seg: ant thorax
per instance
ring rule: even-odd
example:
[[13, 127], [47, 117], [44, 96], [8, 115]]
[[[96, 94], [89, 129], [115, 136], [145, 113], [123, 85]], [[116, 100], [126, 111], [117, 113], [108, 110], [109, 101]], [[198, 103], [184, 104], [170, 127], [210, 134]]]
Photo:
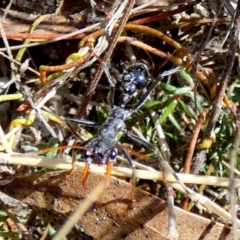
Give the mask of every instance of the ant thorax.
[[117, 107], [112, 110], [112, 111], [110, 115], [100, 129], [98, 135], [89, 140], [86, 145], [90, 150], [91, 148], [91, 154], [88, 155], [90, 156], [85, 157], [86, 161], [90, 163], [102, 164], [106, 164], [106, 162], [115, 162], [115, 157], [116, 149], [112, 148], [111, 147], [115, 146], [117, 142], [117, 139], [116, 139], [118, 132], [125, 128], [125, 125], [124, 120], [130, 116], [131, 112], [128, 110], [121, 108]]
[[125, 129], [125, 122], [124, 124], [125, 119], [129, 117], [131, 114], [132, 113], [128, 110], [121, 108], [117, 107], [113, 109], [111, 114], [109, 117], [100, 129], [99, 132], [99, 134], [107, 138], [115, 139], [119, 131], [121, 131], [124, 127]]

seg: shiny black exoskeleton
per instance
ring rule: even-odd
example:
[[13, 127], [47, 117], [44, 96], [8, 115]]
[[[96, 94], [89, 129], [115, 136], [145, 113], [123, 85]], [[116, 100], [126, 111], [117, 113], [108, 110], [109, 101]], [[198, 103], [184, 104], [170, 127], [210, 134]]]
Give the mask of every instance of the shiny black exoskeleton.
[[145, 65], [141, 63], [139, 63], [131, 66], [124, 71], [122, 75], [123, 94], [122, 99], [122, 104], [124, 105], [134, 94], [140, 90], [141, 90], [147, 85], [149, 77], [149, 74], [147, 69]]
[[147, 69], [145, 65], [140, 63], [133, 65], [128, 68], [124, 71], [122, 75], [123, 93], [125, 94], [132, 95], [137, 91], [141, 90], [142, 89], [146, 86], [147, 83], [149, 78], [149, 74]]
[[106, 119], [105, 123], [101, 126], [98, 132], [98, 135], [94, 137], [86, 142], [85, 146], [92, 150], [90, 151], [85, 151], [84, 154], [85, 160], [89, 163], [105, 164], [109, 162], [115, 162], [115, 158], [111, 157], [118, 151], [114, 147], [117, 143], [116, 137], [119, 131], [125, 129], [125, 125], [124, 121], [132, 115], [132, 110], [125, 109], [125, 106], [134, 94], [141, 90], [145, 87], [147, 83], [149, 78], [149, 74], [147, 69], [144, 64], [139, 63], [131, 66], [124, 71], [121, 78], [123, 86], [123, 94], [120, 106], [112, 109], [110, 116]]
[[[131, 66], [124, 71], [122, 76], [123, 92], [120, 105], [118, 107], [114, 107], [110, 115], [106, 120], [104, 124], [99, 128], [98, 134], [94, 137], [85, 142], [83, 145], [87, 147], [88, 150], [84, 151], [84, 156], [86, 163], [85, 168], [83, 172], [83, 184], [87, 178], [88, 168], [91, 163], [100, 164], [107, 164], [107, 178], [109, 179], [112, 164], [115, 162], [117, 154], [117, 135], [119, 131], [122, 131], [129, 137], [133, 140], [151, 149], [157, 153], [157, 155], [161, 155], [160, 154], [159, 150], [153, 145], [126, 131], [125, 126], [125, 120], [128, 118], [144, 104], [149, 96], [162, 78], [164, 76], [171, 74], [171, 72], [166, 72], [162, 74], [159, 78], [150, 85], [146, 93], [142, 95], [139, 101], [131, 109], [126, 108], [126, 105], [133, 96], [135, 94], [139, 91], [143, 89], [147, 84], [149, 79], [149, 74], [147, 69], [144, 64], [139, 63]], [[124, 148], [120, 150], [124, 153], [132, 168], [134, 169], [131, 158], [127, 152]], [[88, 123], [90, 122], [84, 123], [84, 120], [74, 119], [66, 119], [66, 121], [69, 121], [87, 125], [91, 125]], [[134, 177], [134, 170], [133, 172], [133, 179]]]

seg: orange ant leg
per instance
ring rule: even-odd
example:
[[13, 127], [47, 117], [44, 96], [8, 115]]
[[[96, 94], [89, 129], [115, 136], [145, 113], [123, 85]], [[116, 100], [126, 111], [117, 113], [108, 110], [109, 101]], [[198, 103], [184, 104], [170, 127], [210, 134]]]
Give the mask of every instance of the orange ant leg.
[[106, 188], [110, 183], [111, 177], [112, 163], [113, 162], [108, 162], [107, 164], [106, 179]]
[[82, 184], [84, 187], [89, 173], [89, 169], [90, 165], [89, 163], [86, 163], [83, 170], [82, 175]]

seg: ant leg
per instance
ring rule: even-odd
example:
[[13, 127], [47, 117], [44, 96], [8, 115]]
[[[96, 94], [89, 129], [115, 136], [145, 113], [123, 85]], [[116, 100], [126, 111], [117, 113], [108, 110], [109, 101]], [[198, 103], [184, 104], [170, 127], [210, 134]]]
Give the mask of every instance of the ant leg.
[[66, 118], [65, 121], [70, 131], [77, 139], [81, 139], [81, 137], [77, 132], [75, 128], [69, 123], [72, 122], [86, 126], [91, 127], [97, 127], [101, 126], [101, 125], [91, 121], [81, 119], [71, 118]]
[[95, 123], [95, 122], [82, 119], [72, 118], [66, 118], [65, 121], [68, 122], [72, 122], [86, 126], [91, 127], [96, 127], [101, 126], [101, 124]]
[[187, 193], [190, 194], [187, 188], [184, 183], [180, 180], [172, 168], [169, 164], [166, 159], [163, 158], [161, 153], [157, 147], [150, 143], [142, 139], [137, 136], [126, 131], [125, 133], [129, 138], [146, 147], [152, 150], [156, 153], [159, 163], [160, 168], [163, 170], [163, 181], [165, 185], [167, 193], [168, 214], [169, 219], [168, 226], [168, 236], [178, 236], [178, 233], [176, 229], [176, 217], [174, 209], [174, 199], [175, 195], [173, 190], [171, 186], [169, 186], [166, 180], [165, 176], [166, 172], [170, 172]]
[[102, 63], [101, 61], [102, 67], [106, 76], [108, 80], [110, 89], [108, 97], [109, 104], [111, 107], [112, 108], [114, 107], [114, 103], [115, 91], [115, 85], [116, 85], [113, 81], [110, 73], [105, 62], [102, 61]]
[[[96, 127], [101, 125], [91, 121], [83, 120], [72, 118], [66, 118], [65, 121], [69, 129], [75, 137], [81, 139], [81, 138], [74, 128], [69, 122], [73, 122], [84, 125], [91, 127]], [[82, 185], [84, 186], [88, 176], [90, 163], [92, 161], [91, 156], [91, 155], [87, 154], [90, 152], [85, 153], [86, 157], [87, 155], [87, 160], [83, 170], [82, 177]], [[73, 156], [72, 165], [72, 169], [69, 170], [69, 175], [74, 169], [74, 163], [76, 160], [76, 156]], [[83, 145], [86, 144], [87, 141], [86, 140], [83, 144]]]
[[82, 174], [82, 184], [84, 187], [89, 173], [89, 168], [90, 164], [87, 162], [86, 161]]
[[[93, 158], [94, 157], [92, 151], [90, 150], [85, 150], [83, 153], [84, 161], [85, 159], [85, 164], [82, 174], [82, 184], [84, 187], [89, 173], [89, 169], [91, 162], [92, 164]], [[84, 145], [86, 142], [83, 144]]]
[[155, 88], [163, 78], [163, 77], [168, 76], [179, 71], [180, 71], [180, 69], [182, 68], [178, 67], [177, 68], [169, 70], [170, 71], [166, 71], [159, 75], [157, 79], [152, 83], [145, 94], [141, 97], [139, 101], [134, 107], [132, 110], [132, 111], [136, 111], [146, 102], [148, 98], [151, 94]]
[[98, 60], [101, 65], [102, 68], [107, 78], [109, 83], [110, 91], [108, 97], [108, 102], [112, 109], [114, 107], [114, 103], [115, 91], [115, 85], [116, 85], [112, 80], [112, 78], [107, 66], [107, 64], [98, 56], [94, 53], [94, 55]]
[[133, 197], [133, 193], [135, 188], [136, 176], [135, 177], [136, 173], [136, 170], [134, 164], [133, 166], [133, 162], [132, 159], [130, 155], [126, 149], [122, 148], [121, 150], [123, 154], [124, 154], [127, 159], [132, 170], [132, 176], [131, 183], [132, 187], [131, 194]]
[[[81, 137], [74, 128], [69, 122], [74, 122], [83, 125], [91, 127], [96, 127], [100, 125], [95, 123], [95, 122], [84, 120], [83, 120], [72, 118], [66, 118], [65, 121], [69, 129], [72, 133], [77, 139], [81, 139]], [[82, 185], [84, 186], [88, 176], [90, 163], [89, 162], [89, 161], [86, 161], [82, 174]], [[76, 161], [73, 157], [72, 165], [72, 169], [70, 171], [71, 173], [74, 169], [74, 162]], [[82, 144], [84, 145], [87, 141], [86, 141]], [[90, 155], [89, 159], [91, 157]], [[91, 163], [91, 158], [90, 160]]]
[[111, 172], [113, 163], [116, 161], [117, 153], [117, 149], [113, 148], [110, 151], [110, 153], [108, 157], [108, 160], [106, 164], [107, 164], [106, 179], [106, 188], [109, 185], [111, 177]]
[[152, 150], [156, 153], [160, 169], [164, 170], [163, 171], [163, 178], [165, 185], [167, 185], [166, 183], [165, 174], [168, 172], [172, 174], [177, 181], [183, 188], [187, 193], [188, 194], [190, 194], [186, 186], [185, 185], [179, 178], [166, 159], [164, 159], [161, 153], [157, 147], [150, 143], [131, 133], [127, 131], [124, 131], [124, 132], [129, 138], [138, 143]]
[[111, 172], [113, 163], [111, 162], [107, 162], [107, 166], [106, 177], [106, 188], [109, 184], [111, 179]]

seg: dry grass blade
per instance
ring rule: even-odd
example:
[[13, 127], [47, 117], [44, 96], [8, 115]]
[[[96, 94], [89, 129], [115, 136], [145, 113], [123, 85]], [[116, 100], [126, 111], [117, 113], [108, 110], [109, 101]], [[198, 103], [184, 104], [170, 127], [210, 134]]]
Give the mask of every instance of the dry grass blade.
[[4, 149], [5, 149], [7, 153], [11, 153], [12, 151], [10, 146], [9, 145], [8, 140], [7, 142], [6, 137], [1, 126], [0, 127], [0, 141], [4, 147]]
[[[123, 1], [123, 3], [120, 3], [119, 9], [115, 12], [119, 14], [109, 21], [110, 25], [109, 23], [108, 29], [106, 26], [106, 30], [104, 36], [106, 36], [110, 35], [114, 27], [114, 25], [118, 19], [120, 14], [123, 13], [123, 15], [120, 21], [119, 26], [115, 34], [112, 36], [113, 38], [109, 45], [109, 46], [103, 58], [103, 64], [105, 64], [108, 62], [117, 43], [118, 38], [121, 34], [128, 19], [130, 15], [131, 10], [135, 4], [135, 0], [131, 0], [127, 1]], [[87, 106], [90, 100], [104, 70], [102, 66], [100, 66], [96, 74], [94, 79], [91, 82], [85, 94], [82, 102], [80, 106], [76, 115], [78, 117], [82, 117], [82, 115], [85, 115]]]
[[235, 195], [235, 181], [234, 179], [235, 175], [234, 170], [237, 160], [237, 153], [239, 148], [240, 136], [240, 117], [238, 114], [237, 119], [237, 124], [238, 126], [236, 135], [234, 143], [232, 149], [230, 153], [230, 160], [231, 158], [230, 167], [231, 167], [230, 171], [229, 190], [230, 196], [230, 200], [231, 210], [230, 210], [232, 217], [233, 215], [232, 223], [233, 229], [233, 233], [234, 239], [237, 239], [238, 234], [237, 233], [238, 226], [237, 222], [238, 218], [237, 217], [237, 210], [236, 205], [237, 199]]
[[[31, 166], [48, 168], [53, 169], [57, 169], [72, 170], [72, 163], [66, 161], [61, 158], [57, 158], [51, 159], [44, 157], [40, 157], [31, 155], [23, 154], [10, 154], [0, 153], [0, 164], [9, 164]], [[228, 187], [229, 185], [229, 178], [210, 176], [200, 176], [188, 174], [184, 174], [178, 173], [177, 175], [181, 181], [185, 183], [196, 184], [203, 184], [211, 186]], [[163, 176], [161, 172], [150, 168], [147, 168], [150, 170], [136, 170], [136, 177], [141, 179], [152, 180], [163, 180]], [[128, 168], [120, 167], [113, 167], [112, 174], [114, 176], [130, 178], [132, 174], [132, 170]], [[92, 165], [90, 171], [94, 173], [99, 173], [104, 174], [106, 170], [105, 167], [100, 166]], [[74, 162], [74, 168], [83, 170], [85, 163], [83, 162]], [[175, 184], [176, 180], [171, 174], [166, 174], [166, 180]], [[240, 180], [235, 177], [235, 187], [238, 188], [240, 187]]]
[[[233, 26], [230, 30], [230, 43], [226, 57], [225, 63], [223, 69], [222, 68], [221, 78], [219, 82], [217, 91], [213, 104], [213, 108], [211, 112], [210, 117], [207, 128], [204, 134], [203, 139], [203, 143], [206, 138], [207, 141], [212, 138], [217, 121], [219, 119], [222, 107], [221, 101], [222, 102], [223, 101], [226, 90], [231, 77], [231, 74], [233, 70], [236, 50], [237, 50], [239, 36], [240, 28], [240, 1], [237, 2], [236, 11], [233, 20]], [[201, 159], [203, 160], [199, 162], [195, 162], [192, 169], [191, 173], [196, 174], [198, 174], [202, 165], [204, 164], [204, 161], [206, 161], [206, 157], [204, 155], [206, 155], [206, 150], [202, 150], [201, 154], [203, 155]]]
[[61, 228], [59, 232], [54, 236], [53, 240], [56, 240], [61, 239], [66, 236], [71, 231], [74, 226], [80, 219], [84, 217], [85, 216], [83, 216], [98, 198], [101, 193], [104, 190], [106, 183], [103, 179], [103, 181], [99, 183], [99, 185], [95, 188], [93, 190], [83, 203], [82, 203], [76, 208], [71, 216], [67, 219], [65, 223]]
[[[44, 166], [50, 168], [71, 169], [72, 165], [68, 163], [61, 161], [60, 158], [57, 162], [56, 160], [52, 161], [39, 157], [30, 157], [27, 159], [26, 155], [22, 155], [22, 160], [20, 155], [12, 154], [12, 156], [7, 154], [0, 154], [0, 158], [3, 160], [4, 158], [4, 163], [18, 164], [21, 162], [22, 165], [26, 164], [27, 165], [33, 165]], [[201, 209], [204, 208], [211, 212], [213, 212], [219, 216], [227, 222], [232, 222], [232, 216], [226, 211], [222, 208], [206, 197], [200, 194], [196, 193], [190, 189], [187, 189], [189, 196]], [[158, 180], [163, 179], [162, 173], [153, 172], [149, 171], [138, 170], [136, 173], [136, 177], [154, 179]], [[131, 177], [131, 173], [130, 169], [117, 168], [111, 172], [119, 176], [127, 177]], [[191, 179], [190, 175], [182, 175], [184, 176], [178, 175], [180, 180], [184, 182], [194, 182], [193, 178], [194, 179], [199, 180], [202, 178], [199, 176], [194, 176], [193, 175]], [[212, 183], [215, 186], [220, 183], [220, 179], [212, 177], [208, 177], [203, 176], [202, 179], [205, 178], [204, 183], [208, 184]], [[94, 171], [104, 173], [106, 169], [92, 166], [90, 171]], [[180, 184], [173, 184], [172, 186], [176, 189], [184, 193], [186, 193], [185, 189], [182, 188]], [[170, 182], [174, 182], [177, 180], [170, 175], [166, 175], [166, 180]], [[82, 169], [84, 168], [84, 164], [76, 163], [75, 168], [79, 167]], [[225, 186], [228, 186], [229, 180], [226, 178], [223, 182], [225, 181]], [[236, 187], [240, 184], [240, 180], [235, 180], [236, 185], [234, 186]], [[236, 224], [240, 227], [240, 221], [236, 220]], [[79, 177], [79, 185], [81, 181]], [[9, 157], [7, 162], [7, 157]], [[203, 182], [199, 183], [203, 184]]]

